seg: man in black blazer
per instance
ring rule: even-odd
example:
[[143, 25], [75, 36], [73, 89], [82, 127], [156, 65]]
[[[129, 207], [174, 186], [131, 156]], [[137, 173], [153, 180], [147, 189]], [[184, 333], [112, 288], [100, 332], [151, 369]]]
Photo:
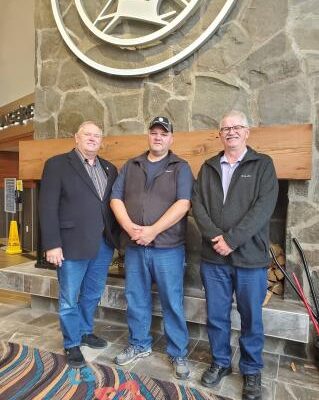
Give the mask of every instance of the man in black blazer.
[[75, 136], [76, 147], [71, 152], [55, 156], [47, 160], [44, 169], [41, 184], [39, 203], [39, 211], [43, 249], [46, 253], [47, 261], [57, 266], [57, 271], [60, 291], [59, 296], [59, 312], [61, 328], [64, 340], [64, 345], [67, 361], [71, 367], [80, 367], [85, 365], [85, 361], [79, 346], [88, 346], [92, 348], [102, 348], [107, 345], [106, 341], [93, 335], [94, 313], [104, 290], [109, 266], [111, 262], [114, 248], [117, 243], [117, 225], [109, 205], [109, 200], [113, 183], [117, 175], [117, 170], [113, 164], [97, 156], [102, 143], [102, 130], [92, 121], [87, 121], [81, 124]]

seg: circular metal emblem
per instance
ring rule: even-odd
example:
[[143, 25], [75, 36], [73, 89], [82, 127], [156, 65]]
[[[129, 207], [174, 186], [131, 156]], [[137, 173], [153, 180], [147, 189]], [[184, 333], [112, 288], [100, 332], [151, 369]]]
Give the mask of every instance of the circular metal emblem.
[[[168, 8], [169, 1], [155, 0], [108, 0], [97, 16], [92, 21], [86, 11], [82, 0], [75, 0], [76, 7], [85, 25], [98, 37], [106, 42], [121, 46], [137, 46], [147, 44], [164, 37], [175, 30], [195, 11], [201, 0], [175, 0], [170, 4], [170, 8]], [[137, 37], [128, 38], [123, 31], [123, 25], [130, 21], [134, 21], [148, 26], [153, 28], [151, 33], [141, 34], [136, 33]], [[164, 7], [166, 2], [167, 9], [161, 13], [161, 6]], [[131, 23], [131, 30], [130, 34], [134, 34], [134, 25]], [[122, 27], [116, 35], [115, 31], [120, 25]]]
[[186, 58], [199, 48], [217, 30], [237, 0], [72, 0], [68, 3], [64, 0], [51, 0], [52, 9], [57, 26], [64, 40], [72, 52], [86, 64], [99, 71], [118, 76], [144, 76], [170, 67]]

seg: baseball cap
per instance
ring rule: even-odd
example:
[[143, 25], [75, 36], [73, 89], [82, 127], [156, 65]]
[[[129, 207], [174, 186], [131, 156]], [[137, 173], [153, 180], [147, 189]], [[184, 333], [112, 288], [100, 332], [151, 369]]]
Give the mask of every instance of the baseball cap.
[[166, 117], [158, 116], [159, 117], [155, 117], [150, 123], [149, 128], [150, 129], [155, 125], [159, 125], [163, 127], [167, 132], [172, 132], [173, 134], [173, 126], [170, 120]]

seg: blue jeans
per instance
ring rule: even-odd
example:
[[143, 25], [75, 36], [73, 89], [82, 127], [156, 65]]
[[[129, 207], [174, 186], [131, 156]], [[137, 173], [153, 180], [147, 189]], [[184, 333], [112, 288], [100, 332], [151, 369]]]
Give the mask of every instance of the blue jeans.
[[95, 258], [79, 260], [64, 260], [61, 267], [57, 268], [59, 285], [59, 313], [61, 329], [64, 340], [64, 348], [68, 348], [80, 345], [82, 334], [89, 334], [93, 332], [94, 314], [97, 306], [105, 287], [109, 266], [112, 259], [114, 249], [106, 243], [103, 238], [98, 253]]
[[214, 362], [220, 366], [227, 367], [231, 365], [231, 348], [230, 344], [231, 330], [231, 321], [230, 316], [232, 305], [234, 291], [236, 295], [237, 309], [241, 318], [241, 335], [239, 339], [239, 343], [241, 354], [239, 364], [241, 374], [257, 374], [263, 367], [262, 353], [264, 344], [263, 324], [262, 317], [262, 306], [267, 290], [267, 268], [242, 268], [229, 265], [223, 265], [201, 262], [201, 276], [205, 288], [207, 305], [207, 327], [211, 350]]
[[129, 329], [129, 343], [142, 349], [150, 349], [152, 344], [152, 337], [150, 332], [152, 317], [152, 281], [156, 282], [163, 314], [164, 328], [167, 340], [167, 352], [170, 356], [177, 357], [183, 357], [187, 355], [188, 335], [188, 331], [184, 315], [183, 300], [183, 285], [185, 266], [185, 250], [184, 246], [172, 248], [158, 248], [138, 246], [139, 247], [127, 246], [125, 253], [125, 262], [126, 280], [125, 291], [127, 303], [127, 318]]

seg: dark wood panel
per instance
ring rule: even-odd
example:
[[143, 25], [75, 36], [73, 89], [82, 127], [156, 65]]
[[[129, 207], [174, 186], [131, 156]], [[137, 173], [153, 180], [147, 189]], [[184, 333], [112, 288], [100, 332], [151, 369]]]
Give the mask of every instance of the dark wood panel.
[[0, 151], [0, 187], [2, 188], [4, 185], [4, 178], [18, 178], [19, 174], [19, 156], [17, 152], [6, 152]]

